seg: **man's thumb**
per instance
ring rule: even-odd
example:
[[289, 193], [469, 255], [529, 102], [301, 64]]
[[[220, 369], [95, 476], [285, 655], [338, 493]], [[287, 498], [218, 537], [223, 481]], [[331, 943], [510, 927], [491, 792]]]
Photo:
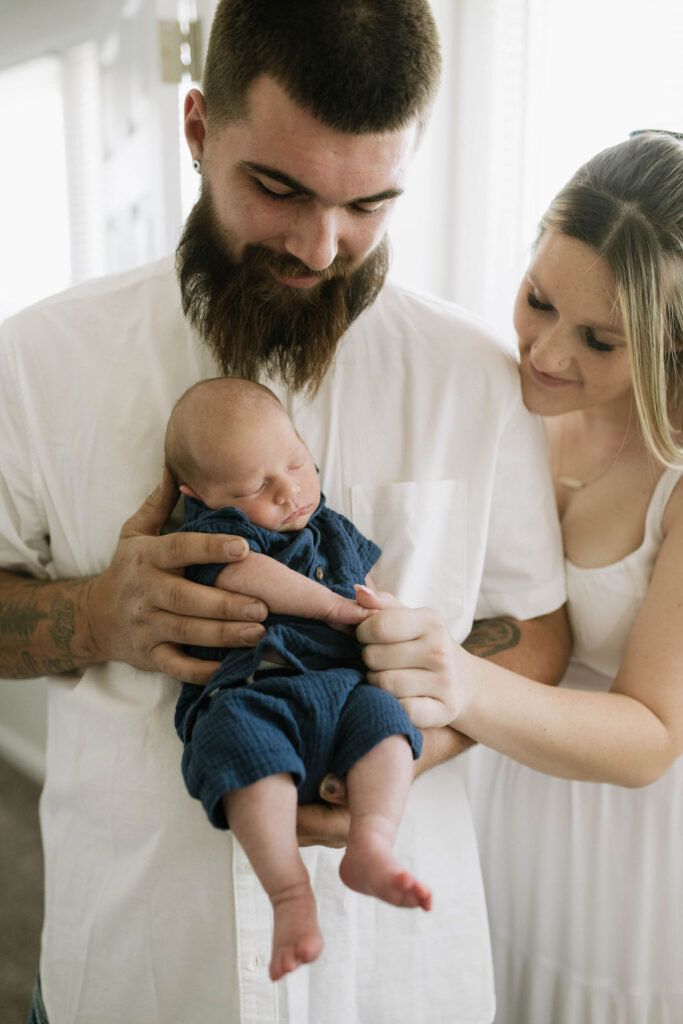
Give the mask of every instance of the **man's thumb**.
[[124, 524], [121, 531], [121, 537], [136, 535], [158, 536], [173, 510], [178, 499], [178, 488], [167, 468], [164, 468], [161, 480], [157, 487], [150, 493], [139, 508]]

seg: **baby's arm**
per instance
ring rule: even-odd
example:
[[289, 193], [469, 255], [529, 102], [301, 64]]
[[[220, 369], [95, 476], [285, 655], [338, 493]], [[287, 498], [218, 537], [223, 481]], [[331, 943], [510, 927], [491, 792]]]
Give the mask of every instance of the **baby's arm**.
[[363, 608], [353, 600], [341, 597], [323, 585], [261, 553], [251, 551], [241, 562], [226, 565], [217, 578], [216, 585], [223, 589], [248, 595], [264, 601], [271, 612], [324, 620], [330, 625], [356, 625], [365, 619], [372, 611]]

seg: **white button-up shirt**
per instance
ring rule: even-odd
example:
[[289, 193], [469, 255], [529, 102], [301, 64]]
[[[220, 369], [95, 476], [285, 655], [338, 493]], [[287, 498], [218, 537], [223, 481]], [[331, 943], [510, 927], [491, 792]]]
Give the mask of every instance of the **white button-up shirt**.
[[[414, 783], [396, 846], [399, 858], [434, 890], [432, 913], [395, 908], [345, 889], [337, 875], [341, 852], [320, 847], [303, 850], [316, 894], [325, 947], [319, 960], [273, 985], [267, 975], [271, 938], [271, 908], [246, 858], [230, 835], [213, 829], [183, 787], [173, 716], [179, 683], [113, 662], [49, 679], [48, 771], [41, 806], [46, 871], [45, 920], [40, 968], [50, 1024], [485, 1024], [493, 1015], [493, 991], [485, 907], [470, 814], [455, 763], [441, 765]], [[560, 543], [541, 427], [521, 405], [515, 360], [478, 322], [451, 305], [389, 286], [348, 331], [317, 398], [282, 396], [320, 468], [328, 504], [348, 516], [384, 550], [372, 578], [410, 605], [431, 605], [443, 611], [457, 640], [465, 638], [475, 617], [506, 613], [525, 619], [557, 608], [564, 600]], [[0, 333], [0, 566], [42, 579], [76, 578], [100, 572], [109, 563], [122, 524], [160, 479], [164, 426], [174, 402], [192, 382], [217, 373], [213, 360], [183, 319], [172, 263], [168, 261], [78, 288], [8, 321]]]

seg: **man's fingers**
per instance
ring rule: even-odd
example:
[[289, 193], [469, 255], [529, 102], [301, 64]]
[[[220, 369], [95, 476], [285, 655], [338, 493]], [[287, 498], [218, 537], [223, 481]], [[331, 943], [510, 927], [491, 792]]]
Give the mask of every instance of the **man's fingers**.
[[341, 806], [348, 806], [348, 796], [347, 787], [345, 779], [340, 779], [332, 773], [328, 773], [320, 782], [318, 788], [318, 793], [321, 799], [330, 804]]
[[172, 644], [165, 643], [157, 646], [155, 653], [158, 670], [175, 679], [197, 685], [206, 685], [215, 671], [220, 667], [220, 662], [209, 661], [191, 657]]
[[140, 507], [124, 524], [121, 531], [121, 537], [129, 537], [138, 535], [155, 536], [159, 535], [164, 524], [169, 518], [178, 499], [178, 492], [175, 482], [165, 467], [160, 483], [148, 496]]
[[[166, 611], [175, 615], [218, 620], [229, 622], [263, 622], [267, 616], [269, 610], [262, 601], [247, 595], [225, 591], [219, 588], [206, 586], [186, 579], [182, 576], [170, 576], [158, 579], [150, 596], [150, 605], [156, 610]], [[195, 642], [189, 640], [181, 642]]]
[[156, 611], [152, 625], [158, 636], [169, 640], [172, 644], [224, 648], [249, 647], [256, 645], [264, 633], [264, 628], [261, 624], [241, 621], [225, 621], [174, 615]]
[[164, 570], [176, 570], [195, 564], [227, 563], [241, 560], [249, 553], [248, 543], [242, 538], [230, 535], [194, 533], [193, 532], [169, 534], [158, 539], [150, 553], [150, 559], [157, 568]]
[[337, 848], [345, 847], [348, 840], [348, 832], [350, 821], [350, 814], [347, 807], [333, 807], [321, 804], [299, 805], [297, 812], [297, 838], [300, 846], [322, 845]]
[[157, 646], [155, 653], [158, 670], [180, 681], [191, 683], [197, 685], [206, 685], [215, 671], [220, 667], [220, 662], [208, 661], [191, 657], [172, 644], [165, 643]]

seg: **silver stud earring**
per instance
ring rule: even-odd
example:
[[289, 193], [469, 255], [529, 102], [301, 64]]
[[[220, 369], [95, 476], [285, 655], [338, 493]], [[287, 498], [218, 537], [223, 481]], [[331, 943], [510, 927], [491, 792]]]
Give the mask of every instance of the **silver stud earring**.
[[199, 160], [197, 159], [193, 159], [192, 163], [193, 169], [194, 169], [196, 173], [201, 173], [201, 164]]

